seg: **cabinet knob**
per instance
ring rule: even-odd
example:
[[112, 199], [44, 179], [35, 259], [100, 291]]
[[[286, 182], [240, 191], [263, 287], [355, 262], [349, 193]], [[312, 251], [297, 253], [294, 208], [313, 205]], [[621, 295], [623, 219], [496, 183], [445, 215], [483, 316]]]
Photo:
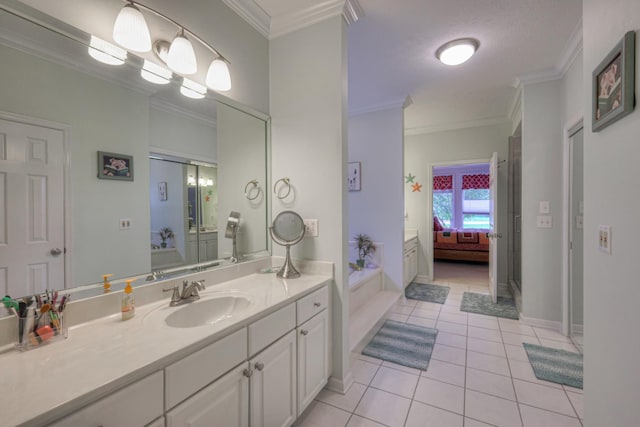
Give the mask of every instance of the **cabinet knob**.
[[303, 336], [304, 336], [308, 335], [309, 331], [307, 330], [302, 329], [301, 331], [300, 331]]
[[314, 302], [314, 307], [320, 307], [321, 305], [321, 303], [319, 302]]
[[256, 370], [261, 371], [264, 369], [264, 364], [259, 362], [257, 362], [256, 364], [255, 362], [255, 366], [254, 364]]
[[251, 369], [247, 368], [243, 370], [243, 375], [248, 378], [252, 376], [253, 372]]

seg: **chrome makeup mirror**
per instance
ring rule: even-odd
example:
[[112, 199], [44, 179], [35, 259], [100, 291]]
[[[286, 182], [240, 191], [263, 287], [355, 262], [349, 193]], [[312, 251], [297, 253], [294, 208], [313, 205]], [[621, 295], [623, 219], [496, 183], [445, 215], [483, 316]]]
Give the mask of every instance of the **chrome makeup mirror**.
[[269, 228], [273, 240], [278, 244], [286, 247], [286, 255], [284, 264], [276, 275], [277, 277], [288, 278], [295, 278], [300, 277], [300, 273], [296, 270], [291, 261], [290, 254], [290, 246], [297, 244], [304, 238], [305, 230], [304, 222], [300, 215], [293, 211], [284, 211], [277, 215], [273, 222], [273, 226]]

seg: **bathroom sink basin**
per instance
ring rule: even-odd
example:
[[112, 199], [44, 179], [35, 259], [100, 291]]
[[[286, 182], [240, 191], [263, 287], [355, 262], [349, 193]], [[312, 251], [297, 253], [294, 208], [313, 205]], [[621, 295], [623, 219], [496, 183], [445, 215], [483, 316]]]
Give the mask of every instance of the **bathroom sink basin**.
[[195, 302], [184, 305], [165, 318], [165, 322], [168, 326], [178, 328], [189, 328], [213, 324], [229, 317], [246, 309], [250, 305], [250, 300], [242, 296], [232, 295], [225, 295], [223, 296], [217, 296], [199, 300]]

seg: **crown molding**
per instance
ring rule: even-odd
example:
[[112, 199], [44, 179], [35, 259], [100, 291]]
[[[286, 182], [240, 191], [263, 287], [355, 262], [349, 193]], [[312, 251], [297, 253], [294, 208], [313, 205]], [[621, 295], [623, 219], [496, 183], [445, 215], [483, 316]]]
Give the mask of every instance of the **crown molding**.
[[197, 121], [209, 127], [216, 129], [217, 128], [216, 115], [208, 116], [195, 112], [174, 104], [164, 99], [151, 96], [149, 99], [149, 104], [151, 108], [160, 111], [171, 114], [176, 114], [192, 120]]
[[377, 104], [361, 108], [354, 109], [349, 111], [349, 117], [357, 116], [367, 114], [389, 110], [396, 109], [403, 109], [407, 107], [413, 103], [412, 97], [407, 96], [406, 98], [393, 100], [385, 103]]
[[511, 123], [510, 119], [506, 117], [494, 117], [490, 118], [463, 122], [436, 125], [418, 128], [411, 128], [405, 129], [405, 135], [409, 136], [414, 135], [428, 134], [433, 133], [456, 130], [479, 127], [491, 126]]
[[516, 118], [515, 115], [521, 110], [522, 94], [522, 87], [521, 85], [517, 87], [511, 103], [508, 110], [507, 116], [510, 120], [513, 123]]
[[271, 19], [267, 13], [253, 0], [222, 0], [224, 4], [225, 4], [261, 34], [269, 39], [270, 33]]
[[335, 16], [342, 15], [348, 25], [356, 22], [365, 14], [358, 0], [327, 0], [307, 8], [278, 16], [271, 17], [253, 0], [222, 0], [224, 3], [261, 34], [269, 39], [273, 39], [309, 26]]
[[559, 61], [554, 67], [540, 72], [523, 75], [516, 78], [512, 86], [517, 88], [522, 85], [541, 83], [560, 79], [564, 77], [566, 73], [582, 50], [582, 44], [583, 40], [582, 31], [582, 19], [580, 19], [566, 44]]

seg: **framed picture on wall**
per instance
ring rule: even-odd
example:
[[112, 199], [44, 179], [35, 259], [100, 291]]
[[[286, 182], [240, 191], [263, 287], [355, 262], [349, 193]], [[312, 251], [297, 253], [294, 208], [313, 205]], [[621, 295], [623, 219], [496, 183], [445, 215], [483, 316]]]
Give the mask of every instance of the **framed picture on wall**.
[[129, 181], [133, 181], [133, 156], [98, 151], [98, 179], [105, 179]]
[[348, 187], [349, 191], [361, 191], [361, 162], [348, 162], [348, 175], [347, 173], [348, 180]]
[[634, 108], [635, 72], [635, 31], [628, 31], [623, 38], [603, 60], [593, 72], [592, 81], [593, 90], [592, 99], [592, 131], [597, 132], [632, 112]]
[[158, 185], [158, 190], [159, 200], [162, 201], [167, 201], [168, 198], [167, 193], [167, 182], [159, 182]]

